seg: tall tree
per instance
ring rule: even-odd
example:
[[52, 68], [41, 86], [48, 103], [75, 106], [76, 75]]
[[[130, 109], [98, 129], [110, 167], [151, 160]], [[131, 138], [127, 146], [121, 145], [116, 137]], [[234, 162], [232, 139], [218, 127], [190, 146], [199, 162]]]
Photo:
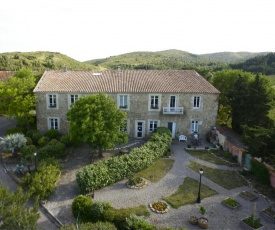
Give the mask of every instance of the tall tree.
[[37, 79], [33, 72], [29, 70], [20, 70], [12, 77], [8, 79], [8, 81], [0, 85], [0, 99], [1, 97], [0, 111], [6, 115], [10, 117], [14, 117], [15, 116], [19, 124], [21, 124], [27, 128], [35, 121], [35, 110], [36, 100], [34, 95], [33, 90], [36, 84]]
[[38, 208], [37, 204], [32, 208], [27, 205], [29, 198], [29, 194], [25, 194], [20, 186], [15, 192], [9, 194], [8, 189], [3, 186], [0, 181], [0, 229], [26, 230], [37, 230], [37, 222], [39, 218]]
[[247, 119], [251, 104], [250, 105], [249, 96], [249, 84], [248, 80], [244, 77], [240, 75], [239, 76], [237, 80], [234, 84], [232, 89], [229, 91], [228, 96], [230, 105], [232, 109], [232, 129], [236, 132], [240, 134], [242, 134], [242, 125], [247, 124]]
[[275, 128], [266, 128], [258, 126], [252, 127], [245, 125], [244, 124], [243, 129], [243, 134], [242, 136], [243, 140], [249, 147], [248, 151], [252, 154], [253, 157], [260, 157], [262, 162], [264, 162], [268, 158], [273, 158], [275, 154]]
[[116, 143], [126, 143], [128, 139], [127, 134], [119, 130], [125, 121], [126, 115], [127, 114], [116, 108], [115, 102], [109, 97], [102, 93], [99, 94], [87, 96], [79, 99], [72, 106], [70, 110], [68, 111], [67, 116], [69, 123], [69, 135], [72, 140], [81, 143], [85, 143], [89, 144], [92, 148], [98, 148], [100, 154], [102, 157], [102, 150], [105, 149], [114, 147]]
[[273, 90], [269, 84], [268, 80], [263, 76], [259, 76], [258, 73], [255, 77], [254, 81], [251, 82], [249, 89], [250, 93], [249, 94], [249, 101], [250, 105], [248, 114], [247, 115], [247, 125], [250, 126], [257, 126], [270, 127], [271, 123], [271, 122], [268, 116], [269, 112], [271, 108], [271, 103], [274, 96]]

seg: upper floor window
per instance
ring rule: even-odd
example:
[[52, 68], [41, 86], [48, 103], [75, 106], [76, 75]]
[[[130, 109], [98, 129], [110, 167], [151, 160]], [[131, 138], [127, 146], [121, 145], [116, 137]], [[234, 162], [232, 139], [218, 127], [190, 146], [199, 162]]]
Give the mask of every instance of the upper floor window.
[[158, 109], [159, 107], [159, 96], [157, 95], [151, 95], [151, 100], [150, 104], [151, 102], [150, 107], [152, 109]]
[[127, 109], [128, 107], [128, 95], [119, 95], [119, 108]]
[[59, 128], [59, 122], [58, 118], [49, 118], [49, 129], [54, 129], [58, 130]]
[[199, 121], [195, 121], [195, 120], [191, 122], [191, 129], [192, 133], [196, 133], [194, 132], [198, 133], [199, 129]]
[[200, 108], [200, 96], [194, 96], [193, 101], [193, 108]]
[[149, 123], [149, 131], [152, 132], [156, 131], [158, 126], [158, 121], [153, 121], [152, 119]]
[[57, 108], [57, 95], [55, 94], [49, 94], [48, 97], [48, 108]]
[[176, 96], [170, 96], [170, 107], [174, 108], [175, 106], [176, 108]]
[[70, 95], [70, 105], [74, 104], [79, 97], [79, 95], [75, 94], [77, 95]]

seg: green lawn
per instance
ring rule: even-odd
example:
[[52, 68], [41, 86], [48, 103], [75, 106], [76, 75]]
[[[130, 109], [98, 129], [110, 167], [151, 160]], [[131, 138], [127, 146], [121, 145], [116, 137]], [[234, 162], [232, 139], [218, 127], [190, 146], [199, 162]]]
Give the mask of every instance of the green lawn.
[[191, 161], [188, 167], [197, 172], [199, 168], [203, 168], [204, 170], [203, 177], [205, 177], [211, 180], [217, 184], [227, 189], [232, 189], [243, 186], [247, 185], [247, 182], [235, 171], [223, 170], [210, 168], [196, 162]]
[[[175, 193], [168, 197], [164, 197], [164, 200], [174, 208], [178, 208], [184, 205], [196, 202], [198, 194], [199, 183], [200, 182], [190, 177], [186, 177], [183, 183], [178, 189]], [[215, 195], [218, 193], [205, 185], [201, 184], [201, 199]]]
[[161, 179], [166, 175], [168, 171], [172, 168], [174, 161], [173, 159], [165, 158], [161, 158], [158, 160], [152, 165], [146, 169], [138, 173], [136, 175], [144, 178], [154, 183], [158, 182]]

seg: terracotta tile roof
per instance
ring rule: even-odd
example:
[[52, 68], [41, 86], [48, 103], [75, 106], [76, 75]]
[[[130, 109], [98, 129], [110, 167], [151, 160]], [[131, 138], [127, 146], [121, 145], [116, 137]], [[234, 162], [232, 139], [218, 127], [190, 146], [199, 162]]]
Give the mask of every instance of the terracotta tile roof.
[[90, 93], [96, 93], [100, 92], [111, 93], [191, 93], [219, 93], [219, 91], [200, 75], [196, 71], [190, 70], [125, 70], [121, 71], [110, 70], [106, 71], [46, 71], [41, 78], [34, 90], [34, 92], [67, 92]]

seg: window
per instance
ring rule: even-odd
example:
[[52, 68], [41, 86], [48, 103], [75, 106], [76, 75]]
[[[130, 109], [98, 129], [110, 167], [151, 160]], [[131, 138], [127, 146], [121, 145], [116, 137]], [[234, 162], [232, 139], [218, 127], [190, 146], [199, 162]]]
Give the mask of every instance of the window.
[[120, 131], [125, 132], [127, 132], [127, 120], [124, 120], [124, 123], [121, 125], [120, 130]]
[[78, 95], [70, 95], [70, 105], [74, 104], [77, 99], [78, 99]]
[[176, 96], [170, 96], [170, 107], [174, 108], [175, 106], [176, 108]]
[[200, 96], [194, 96], [193, 103], [193, 108], [200, 108]]
[[199, 122], [197, 121], [192, 121], [192, 124], [191, 129], [192, 133], [197, 132], [198, 134]]
[[153, 132], [157, 130], [158, 125], [158, 121], [150, 121], [149, 126], [149, 132]]
[[128, 104], [127, 99], [128, 99], [127, 95], [119, 95], [119, 108], [124, 108], [124, 109], [128, 108]]
[[153, 95], [151, 97], [151, 103], [150, 108], [153, 109], [158, 109], [159, 107], [159, 96]]
[[57, 95], [52, 94], [54, 95], [48, 95], [48, 107], [51, 108], [57, 108]]
[[49, 129], [54, 129], [58, 130], [59, 129], [59, 125], [58, 118], [49, 118]]

